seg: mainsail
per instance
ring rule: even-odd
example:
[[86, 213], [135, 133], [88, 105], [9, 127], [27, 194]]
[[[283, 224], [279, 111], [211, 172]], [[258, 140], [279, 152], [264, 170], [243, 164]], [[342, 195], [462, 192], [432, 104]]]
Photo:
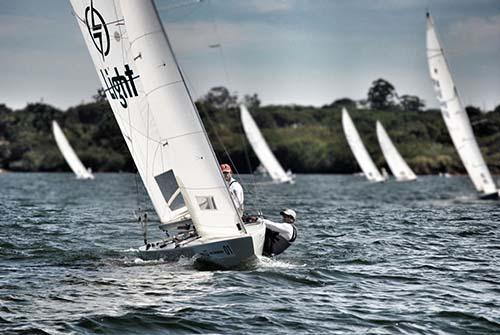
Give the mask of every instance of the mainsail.
[[384, 181], [385, 179], [381, 174], [375, 165], [363, 143], [357, 130], [355, 127], [353, 122], [345, 108], [342, 108], [342, 122], [343, 128], [346, 138], [351, 150], [357, 161], [366, 178], [371, 181], [378, 182]]
[[272, 152], [251, 115], [245, 105], [240, 105], [241, 119], [244, 131], [255, 153], [259, 159], [262, 165], [269, 174], [273, 180], [283, 183], [292, 181], [291, 175], [286, 173]]
[[395, 178], [399, 181], [405, 181], [414, 180], [418, 178], [405, 161], [396, 148], [381, 123], [378, 120], [376, 123], [376, 130], [378, 141], [380, 145], [382, 152], [389, 167], [391, 171]]
[[80, 160], [71, 146], [63, 132], [58, 123], [54, 120], [52, 123], [53, 134], [58, 147], [61, 152], [67, 163], [75, 174], [78, 179], [95, 179], [91, 172], [87, 169], [85, 167]]
[[191, 98], [152, 0], [71, 0], [76, 17], [114, 114], [154, 207], [161, 221], [167, 223], [177, 219], [186, 213], [187, 207], [197, 232], [204, 240], [226, 237], [241, 236], [244, 232], [211, 146], [197, 111]]
[[470, 121], [461, 101], [454, 83], [442, 48], [435, 30], [433, 21], [429, 13], [427, 13], [426, 41], [427, 47], [427, 56], [430, 74], [440, 105], [442, 115], [456, 149], [477, 191], [481, 192], [485, 195], [493, 194], [498, 192], [489, 170], [483, 158], [472, 130]]

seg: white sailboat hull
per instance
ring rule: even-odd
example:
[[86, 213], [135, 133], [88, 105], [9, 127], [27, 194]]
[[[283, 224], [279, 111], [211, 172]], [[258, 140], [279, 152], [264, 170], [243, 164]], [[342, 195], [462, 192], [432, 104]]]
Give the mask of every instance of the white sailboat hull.
[[179, 247], [174, 243], [153, 242], [139, 248], [139, 254], [142, 259], [149, 260], [162, 259], [165, 261], [176, 261], [183, 257], [191, 258], [196, 257], [198, 261], [223, 268], [233, 268], [257, 259], [262, 253], [265, 236], [265, 225], [263, 223], [246, 225], [247, 235], [230, 238], [226, 238], [213, 241], [207, 241], [200, 238], [194, 240]]

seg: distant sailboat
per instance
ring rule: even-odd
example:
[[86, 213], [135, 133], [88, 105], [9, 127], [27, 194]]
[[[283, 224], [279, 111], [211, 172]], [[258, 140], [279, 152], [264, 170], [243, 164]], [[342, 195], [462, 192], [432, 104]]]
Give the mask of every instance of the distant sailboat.
[[346, 109], [344, 107], [342, 110], [342, 122], [343, 128], [346, 138], [351, 150], [363, 172], [365, 176], [369, 181], [376, 182], [380, 182], [385, 181], [385, 179], [375, 165], [367, 150], [364, 145], [356, 128]]
[[380, 145], [382, 152], [389, 167], [396, 180], [401, 181], [410, 181], [418, 178], [405, 161], [396, 148], [381, 123], [378, 120], [376, 123], [376, 130], [378, 141]]
[[[155, 6], [152, 0], [71, 0], [76, 18], [118, 124], [153, 205], [167, 235], [162, 241], [149, 242], [144, 228], [144, 245], [139, 248], [140, 257], [147, 259], [177, 260], [182, 256], [190, 257], [198, 254], [199, 259], [223, 267], [236, 266], [262, 255], [266, 225], [260, 223], [244, 225], [235, 207], [209, 140], [167, 37]], [[143, 222], [147, 222], [145, 214]]]
[[90, 169], [85, 168], [68, 141], [62, 130], [55, 120], [52, 123], [53, 134], [58, 147], [63, 156], [67, 163], [78, 179], [94, 179]]
[[461, 101], [451, 75], [445, 56], [435, 29], [433, 21], [429, 13], [427, 13], [426, 41], [427, 47], [427, 56], [430, 74], [440, 105], [443, 118], [455, 147], [477, 191], [481, 193], [481, 198], [486, 199], [494, 199], [498, 198], [498, 190], [493, 180], [489, 170], [484, 160], [471, 127], [470, 121]]
[[263, 176], [267, 176], [269, 175], [265, 167], [261, 164], [259, 164], [256, 169], [255, 169], [253, 173], [259, 175]]
[[245, 105], [240, 105], [240, 114], [243, 127], [245, 133], [254, 151], [259, 159], [261, 164], [274, 181], [281, 183], [289, 183], [293, 182], [293, 176], [290, 171], [286, 173], [272, 152], [248, 110]]

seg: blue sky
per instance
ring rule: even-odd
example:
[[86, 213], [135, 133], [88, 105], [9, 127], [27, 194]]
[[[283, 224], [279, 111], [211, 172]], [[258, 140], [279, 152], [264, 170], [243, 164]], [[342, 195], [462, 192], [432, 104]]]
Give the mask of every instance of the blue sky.
[[[303, 104], [320, 106], [342, 97], [364, 99], [372, 81], [381, 77], [393, 83], [399, 94], [414, 94], [424, 99], [429, 107], [438, 106], [429, 80], [425, 54], [425, 12], [428, 7], [434, 18], [458, 88], [465, 103], [491, 109], [500, 104], [500, 0], [267, 0], [156, 0], [161, 18], [195, 97], [205, 94], [210, 87], [223, 85], [240, 95], [257, 93], [265, 104]], [[82, 36], [72, 15], [69, 0], [0, 0], [0, 56], [3, 72], [0, 82], [0, 102], [19, 109], [29, 102], [43, 101], [62, 109], [90, 99], [100, 85]], [[218, 43], [222, 48], [209, 48]]]

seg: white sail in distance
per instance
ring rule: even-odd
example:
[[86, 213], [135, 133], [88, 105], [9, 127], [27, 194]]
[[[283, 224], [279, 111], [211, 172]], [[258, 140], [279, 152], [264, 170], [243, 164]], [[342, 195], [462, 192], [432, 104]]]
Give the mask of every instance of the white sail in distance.
[[73, 9], [97, 71], [116, 119], [161, 222], [170, 222], [186, 212], [187, 207], [199, 236], [204, 240], [240, 236], [244, 231], [205, 131], [188, 91], [153, 2], [148, 0], [71, 0]]
[[432, 19], [429, 13], [427, 13], [426, 32], [426, 38], [427, 56], [430, 74], [440, 107], [442, 115], [453, 143], [477, 191], [485, 195], [498, 194], [497, 188], [493, 180], [489, 170], [484, 160], [471, 127], [470, 121], [461, 101], [456, 88]]
[[378, 120], [376, 123], [376, 132], [377, 136], [382, 152], [389, 167], [396, 180], [401, 181], [409, 181], [417, 179], [417, 177], [400, 154], [397, 149], [394, 145], [381, 123]]
[[76, 154], [57, 122], [54, 120], [52, 123], [52, 128], [54, 137], [57, 145], [65, 160], [78, 179], [95, 179], [89, 169], [85, 168], [85, 167]]
[[342, 123], [344, 132], [348, 143], [350, 148], [366, 178], [370, 181], [377, 182], [381, 182], [385, 180], [385, 179], [375, 165], [366, 148], [364, 145], [356, 128], [346, 109], [344, 107], [342, 110]]
[[259, 160], [261, 164], [274, 181], [281, 183], [289, 182], [293, 181], [291, 175], [286, 173], [272, 152], [268, 144], [264, 138], [257, 125], [245, 105], [240, 105], [240, 115], [244, 131], [248, 140]]

